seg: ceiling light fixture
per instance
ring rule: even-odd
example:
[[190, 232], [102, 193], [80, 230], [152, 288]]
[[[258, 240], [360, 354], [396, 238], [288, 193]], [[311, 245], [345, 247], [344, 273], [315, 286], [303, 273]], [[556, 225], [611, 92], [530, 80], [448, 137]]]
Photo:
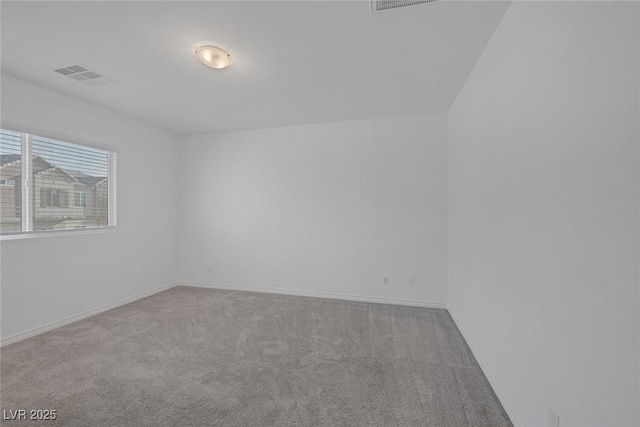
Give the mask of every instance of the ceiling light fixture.
[[207, 66], [211, 68], [218, 69], [222, 69], [227, 67], [232, 64], [232, 59], [230, 53], [218, 47], [210, 46], [203, 46], [198, 48], [195, 52], [202, 63]]

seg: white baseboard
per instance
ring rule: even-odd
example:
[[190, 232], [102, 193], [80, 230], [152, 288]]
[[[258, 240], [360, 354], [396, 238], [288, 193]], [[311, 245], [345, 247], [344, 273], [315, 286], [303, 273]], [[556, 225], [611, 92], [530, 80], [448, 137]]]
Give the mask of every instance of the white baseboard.
[[8, 337], [0, 339], [0, 347], [4, 346], [26, 339], [63, 326], [86, 318], [100, 313], [129, 303], [166, 290], [176, 286], [179, 282], [174, 282], [169, 284], [133, 295], [115, 302], [111, 303], [61, 319]]
[[180, 285], [207, 288], [257, 292], [312, 297], [365, 302], [431, 308], [446, 309], [446, 303], [421, 300], [414, 300], [391, 298], [366, 296], [312, 291], [296, 290], [281, 288], [271, 288], [243, 285], [186, 281], [180, 281]]
[[487, 378], [491, 386], [510, 419], [514, 427], [524, 427], [517, 417], [512, 407], [509, 403], [505, 395], [499, 387], [494, 377], [490, 373], [486, 364], [478, 352], [477, 348], [475, 346], [457, 318], [453, 310], [449, 306], [448, 310], [453, 320], [473, 354], [486, 378]]

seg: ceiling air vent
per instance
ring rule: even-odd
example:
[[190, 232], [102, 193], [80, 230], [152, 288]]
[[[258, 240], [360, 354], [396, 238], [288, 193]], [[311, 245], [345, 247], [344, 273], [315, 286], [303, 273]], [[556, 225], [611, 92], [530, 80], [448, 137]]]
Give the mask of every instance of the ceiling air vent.
[[106, 76], [88, 68], [77, 64], [76, 64], [65, 67], [53, 69], [54, 72], [85, 84], [92, 86], [105, 85], [116, 81]]
[[438, 1], [439, 0], [371, 0], [372, 10], [373, 13], [397, 9], [412, 6], [424, 4], [431, 3]]

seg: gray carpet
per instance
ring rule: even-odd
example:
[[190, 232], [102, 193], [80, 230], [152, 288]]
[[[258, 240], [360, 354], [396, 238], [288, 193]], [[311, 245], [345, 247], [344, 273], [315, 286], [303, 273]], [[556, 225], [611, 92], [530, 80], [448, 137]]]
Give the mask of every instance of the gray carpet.
[[3, 348], [1, 352], [1, 409], [56, 409], [56, 421], [5, 421], [2, 425], [79, 426], [459, 426], [511, 426], [508, 418], [446, 310], [419, 308], [257, 293], [178, 287]]

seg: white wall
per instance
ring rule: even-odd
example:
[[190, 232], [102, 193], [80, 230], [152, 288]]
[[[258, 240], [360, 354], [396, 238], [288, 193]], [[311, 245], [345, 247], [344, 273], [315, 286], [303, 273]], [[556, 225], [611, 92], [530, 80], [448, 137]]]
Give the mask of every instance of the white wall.
[[1, 112], [2, 118], [1, 126], [65, 140], [112, 149], [118, 153], [118, 227], [114, 233], [38, 238], [34, 239], [1, 241], [1, 253], [2, 339], [6, 340], [17, 334], [168, 284], [177, 279], [177, 154], [176, 137], [166, 132], [2, 74]]
[[639, 24], [637, 3], [575, 2], [513, 2], [448, 115], [449, 143], [449, 306], [519, 423], [528, 426], [547, 426], [548, 407], [559, 414], [562, 426], [638, 426], [638, 309], [638, 118], [637, 105]]
[[[313, 292], [441, 303], [446, 301], [446, 121], [444, 115], [434, 115], [321, 124], [183, 137], [181, 143], [180, 280], [285, 289], [301, 292]], [[389, 276], [390, 285], [383, 285], [383, 276]], [[414, 287], [408, 285], [411, 276], [417, 281]]]

